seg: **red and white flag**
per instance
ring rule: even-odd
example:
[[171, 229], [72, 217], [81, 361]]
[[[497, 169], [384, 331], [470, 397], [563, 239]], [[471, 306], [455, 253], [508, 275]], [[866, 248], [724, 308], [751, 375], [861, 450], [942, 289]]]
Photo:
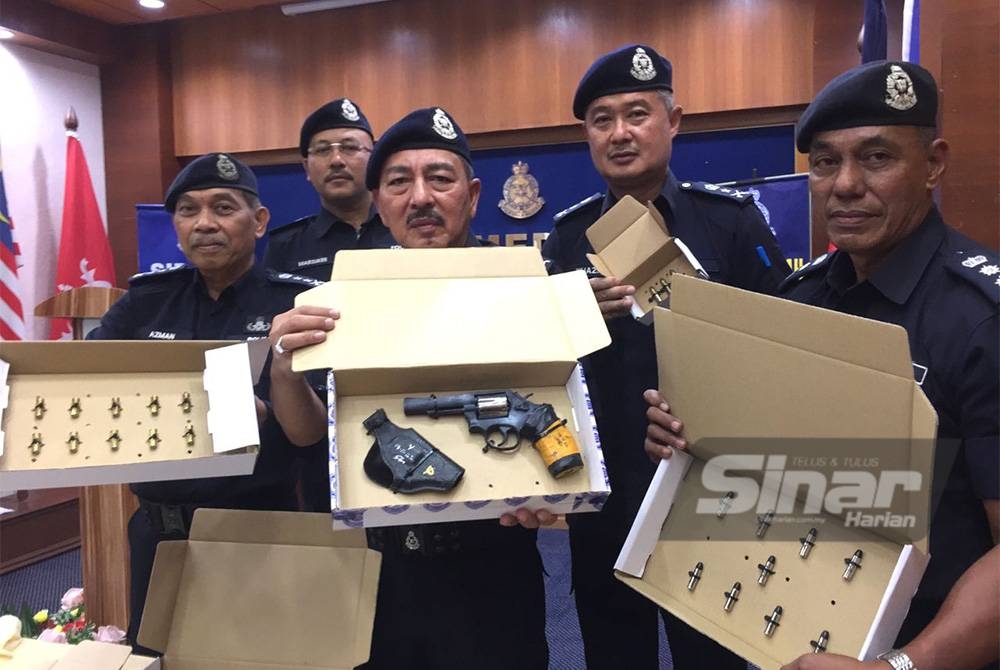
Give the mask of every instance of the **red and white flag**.
[[[112, 253], [95, 195], [82, 147], [74, 131], [67, 132], [67, 159], [62, 228], [56, 278], [56, 290], [60, 292], [84, 286], [114, 287], [115, 277]], [[72, 339], [72, 328], [68, 319], [53, 319], [50, 339]]]

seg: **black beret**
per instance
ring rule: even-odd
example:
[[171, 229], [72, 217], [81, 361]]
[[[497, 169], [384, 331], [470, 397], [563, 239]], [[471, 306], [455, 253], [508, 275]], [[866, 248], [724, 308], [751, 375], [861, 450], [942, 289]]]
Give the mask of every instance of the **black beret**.
[[825, 131], [868, 126], [904, 125], [936, 128], [938, 97], [936, 82], [927, 70], [917, 64], [897, 61], [878, 61], [865, 64], [838, 75], [821, 90], [800, 117], [796, 129], [796, 148], [806, 154], [815, 135]]
[[174, 214], [178, 198], [188, 191], [216, 188], [225, 188], [241, 190], [258, 197], [257, 180], [252, 170], [239, 159], [223, 153], [205, 155], [196, 159], [181, 170], [166, 192], [164, 203], [165, 210]]
[[300, 131], [300, 155], [306, 157], [311, 138], [320, 131], [336, 128], [356, 128], [366, 132], [374, 138], [369, 122], [359, 107], [346, 97], [328, 102], [310, 114], [304, 121]]
[[621, 93], [660, 89], [672, 91], [672, 65], [667, 59], [661, 56], [651, 47], [645, 45], [633, 44], [603, 55], [594, 62], [583, 76], [577, 88], [573, 102], [573, 115], [583, 121], [588, 106], [593, 100], [608, 95]]
[[375, 189], [380, 181], [382, 167], [391, 154], [410, 149], [440, 149], [453, 152], [471, 164], [471, 155], [465, 135], [457, 123], [440, 107], [433, 107], [413, 111], [394, 124], [379, 138], [369, 159], [366, 176], [366, 185], [369, 190]]

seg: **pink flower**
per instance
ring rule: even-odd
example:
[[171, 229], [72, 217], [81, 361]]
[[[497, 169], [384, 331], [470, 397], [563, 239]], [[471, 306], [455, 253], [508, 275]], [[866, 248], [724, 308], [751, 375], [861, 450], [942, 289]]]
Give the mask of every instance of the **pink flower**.
[[52, 643], [67, 644], [67, 635], [63, 632], [58, 632], [53, 628], [47, 628], [42, 631], [37, 638], [38, 640]]
[[75, 587], [69, 589], [63, 596], [61, 602], [61, 610], [71, 610], [81, 606], [84, 601], [84, 590], [81, 588]]
[[94, 638], [99, 642], [116, 643], [123, 643], [127, 634], [122, 630], [112, 625], [107, 626], [101, 626], [97, 629], [96, 638]]

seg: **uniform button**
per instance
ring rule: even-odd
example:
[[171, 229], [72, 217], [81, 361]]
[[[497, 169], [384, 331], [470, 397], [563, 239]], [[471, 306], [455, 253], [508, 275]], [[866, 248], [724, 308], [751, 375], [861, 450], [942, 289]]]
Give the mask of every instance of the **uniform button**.
[[460, 533], [458, 529], [453, 529], [449, 531], [449, 536], [454, 539], [454, 538], [458, 538]]

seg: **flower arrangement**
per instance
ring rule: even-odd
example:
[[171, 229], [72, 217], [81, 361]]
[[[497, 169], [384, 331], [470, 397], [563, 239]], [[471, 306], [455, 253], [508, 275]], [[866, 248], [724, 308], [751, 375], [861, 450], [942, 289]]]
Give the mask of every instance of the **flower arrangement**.
[[[71, 588], [62, 597], [59, 609], [54, 612], [43, 609], [32, 615], [26, 604], [22, 605], [19, 615], [21, 622], [23, 636], [56, 643], [77, 644], [85, 640], [95, 640], [100, 642], [125, 643], [125, 632], [114, 626], [99, 626], [87, 619], [84, 601], [84, 593], [82, 588]], [[6, 606], [0, 614], [10, 612]]]

